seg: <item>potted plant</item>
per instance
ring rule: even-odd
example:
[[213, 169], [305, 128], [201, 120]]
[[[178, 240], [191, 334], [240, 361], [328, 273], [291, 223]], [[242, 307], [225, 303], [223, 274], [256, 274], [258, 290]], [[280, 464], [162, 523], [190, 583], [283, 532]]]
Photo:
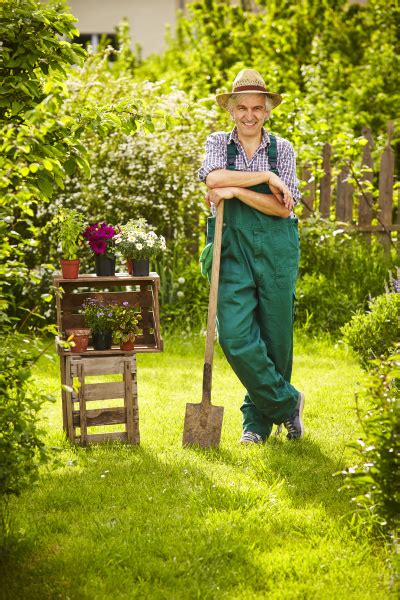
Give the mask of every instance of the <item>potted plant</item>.
[[138, 323], [141, 318], [141, 314], [137, 312], [133, 306], [130, 306], [128, 301], [124, 301], [121, 305], [114, 305], [114, 322], [113, 339], [114, 343], [119, 344], [122, 351], [132, 351], [134, 348], [134, 343], [136, 335], [140, 330], [138, 327]]
[[149, 276], [149, 262], [151, 257], [155, 256], [166, 249], [165, 237], [159, 236], [153, 231], [144, 218], [135, 219], [131, 219], [124, 225], [120, 226], [120, 231], [115, 237], [115, 244], [120, 253], [128, 260], [128, 267], [129, 273], [135, 276]]
[[71, 328], [66, 330], [66, 334], [68, 337], [67, 341], [70, 346], [71, 352], [76, 353], [82, 353], [87, 351], [88, 344], [91, 331], [89, 328]]
[[111, 276], [115, 275], [115, 256], [113, 251], [114, 247], [114, 238], [118, 230], [112, 226], [105, 223], [96, 223], [87, 227], [83, 233], [83, 235], [88, 242], [91, 249], [95, 253], [96, 269], [96, 276]]
[[75, 279], [78, 277], [80, 261], [77, 257], [77, 252], [81, 237], [84, 220], [84, 216], [78, 211], [74, 209], [61, 208], [58, 213], [57, 217], [58, 229], [58, 238], [61, 243], [62, 253], [61, 265], [62, 273], [64, 279]]
[[114, 325], [114, 304], [108, 303], [103, 303], [101, 299], [93, 298], [88, 298], [83, 305], [84, 318], [86, 326], [90, 328], [92, 332], [92, 339], [94, 350], [107, 350], [111, 348], [112, 344], [112, 333]]

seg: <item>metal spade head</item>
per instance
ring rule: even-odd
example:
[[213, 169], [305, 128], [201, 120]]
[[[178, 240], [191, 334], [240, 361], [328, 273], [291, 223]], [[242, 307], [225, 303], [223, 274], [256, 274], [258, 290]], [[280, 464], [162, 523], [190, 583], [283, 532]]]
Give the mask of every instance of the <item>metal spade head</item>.
[[185, 416], [183, 438], [183, 446], [198, 445], [203, 448], [218, 447], [220, 442], [223, 418], [224, 406], [205, 405], [204, 403], [193, 404], [195, 403], [187, 403]]

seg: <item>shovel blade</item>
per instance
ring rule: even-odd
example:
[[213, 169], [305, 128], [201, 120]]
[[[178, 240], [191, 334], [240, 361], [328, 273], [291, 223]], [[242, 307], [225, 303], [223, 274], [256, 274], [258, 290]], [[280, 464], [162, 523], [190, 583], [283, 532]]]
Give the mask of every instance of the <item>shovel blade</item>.
[[201, 404], [187, 403], [185, 416], [182, 446], [198, 445], [203, 448], [218, 447], [220, 442], [222, 426], [224, 406], [209, 406], [205, 411]]

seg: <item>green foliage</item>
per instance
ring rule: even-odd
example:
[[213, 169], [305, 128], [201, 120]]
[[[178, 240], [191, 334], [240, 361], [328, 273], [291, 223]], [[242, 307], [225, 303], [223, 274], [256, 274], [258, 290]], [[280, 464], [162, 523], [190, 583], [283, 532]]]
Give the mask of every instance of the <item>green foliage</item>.
[[[104, 138], [91, 132], [84, 136], [91, 167], [91, 177], [90, 182], [77, 171], [67, 180], [65, 189], [57, 201], [68, 206], [77, 207], [92, 218], [113, 222], [125, 223], [132, 218], [145, 217], [168, 242], [185, 238], [190, 249], [198, 249], [202, 235], [202, 226], [205, 220], [204, 190], [202, 184], [198, 181], [196, 172], [201, 164], [204, 143], [216, 113], [216, 109], [209, 110], [209, 105], [191, 103], [189, 98], [184, 92], [176, 90], [168, 94], [163, 94], [159, 84], [133, 82], [128, 71], [116, 78], [110, 66], [95, 55], [82, 71], [75, 71], [70, 80], [71, 99], [77, 107], [82, 101], [82, 96], [88, 94], [94, 102], [106, 99], [140, 97], [149, 114], [153, 115], [154, 127], [141, 130], [132, 135], [116, 132]], [[105, 88], [100, 85], [105, 78]], [[119, 58], [113, 64], [119, 64]]]
[[[2, 44], [1, 53], [1, 62], [2, 84], [0, 92], [0, 121], [10, 118], [24, 123], [26, 111], [35, 108], [46, 96], [51, 91], [56, 93], [62, 89], [62, 83], [66, 76], [66, 66], [72, 64], [80, 64], [86, 53], [80, 45], [70, 43], [61, 39], [61, 35], [70, 38], [80, 34], [74, 24], [75, 19], [72, 15], [65, 12], [65, 2], [58, 0], [42, 4], [34, 0], [3, 0], [0, 5], [0, 27]], [[44, 76], [49, 77], [47, 87], [44, 84]]]
[[348, 321], [351, 314], [359, 309], [364, 310], [370, 297], [383, 293], [388, 270], [392, 269], [396, 259], [394, 255], [386, 255], [381, 245], [374, 238], [370, 242], [359, 233], [342, 228], [335, 223], [317, 218], [311, 218], [300, 222], [301, 255], [300, 266], [300, 276], [297, 288], [297, 302], [296, 319], [297, 325], [313, 333], [323, 331], [338, 334], [340, 327]]
[[[22, 307], [31, 308], [31, 291], [42, 281], [41, 293], [47, 291], [49, 286], [49, 264], [54, 263], [57, 255], [55, 234], [46, 227], [55, 213], [56, 203], [50, 202], [64, 186], [64, 179], [79, 169], [88, 179], [90, 172], [87, 149], [80, 138], [90, 130], [101, 137], [121, 128], [128, 134], [145, 123], [148, 128], [152, 126], [152, 118], [139, 108], [140, 102], [135, 102], [132, 96], [121, 101], [116, 97], [108, 104], [100, 98], [80, 97], [77, 103], [71, 102], [65, 80], [70, 67], [78, 69], [87, 53], [79, 47], [60, 38], [62, 34], [72, 39], [77, 33], [72, 15], [66, 13], [62, 2], [43, 3], [38, 0], [5, 1], [1, 3], [0, 35], [3, 50], [0, 54], [0, 71], [6, 83], [5, 94], [0, 96], [0, 214], [0, 316], [3, 323], [9, 317], [20, 318]], [[14, 90], [17, 100], [13, 107]]]
[[160, 303], [160, 314], [163, 330], [169, 331], [174, 330], [197, 333], [205, 327], [209, 293], [209, 287], [206, 280], [201, 274], [198, 260], [192, 259], [189, 263], [181, 245], [177, 244], [166, 253], [160, 256], [155, 262], [156, 271], [161, 274], [159, 295]]
[[62, 257], [67, 260], [75, 260], [77, 256], [78, 245], [82, 239], [82, 235], [84, 224], [84, 216], [75, 209], [71, 209], [61, 208], [57, 216], [58, 238], [61, 243], [62, 249]]
[[116, 304], [113, 307], [114, 322], [113, 323], [113, 341], [118, 344], [122, 342], [134, 341], [135, 337], [140, 331], [138, 324], [141, 319], [141, 315], [133, 306], [129, 306], [128, 302], [123, 302], [121, 306]]
[[384, 362], [374, 361], [372, 370], [366, 385], [357, 395], [358, 402], [367, 401], [368, 411], [358, 411], [363, 430], [362, 436], [353, 447], [357, 448], [358, 458], [357, 464], [344, 470], [345, 480], [344, 489], [348, 489], [357, 494], [354, 500], [363, 524], [373, 529], [378, 529], [393, 535], [400, 525], [400, 391], [398, 385], [400, 379], [400, 354], [394, 354]]
[[252, 66], [265, 75], [268, 88], [285, 94], [285, 105], [279, 109], [273, 123], [275, 128], [294, 142], [299, 133], [315, 133], [308, 141], [303, 140], [309, 148], [342, 131], [360, 130], [361, 124], [382, 130], [389, 119], [398, 118], [397, 109], [400, 94], [399, 65], [399, 4], [382, 0], [371, 0], [363, 6], [351, 5], [343, 0], [293, 1], [259, 0], [255, 3], [258, 10], [249, 11], [226, 0], [204, 0], [191, 3], [178, 21], [175, 35], [167, 34], [167, 49], [163, 55], [150, 57], [135, 69], [135, 76], [165, 81], [166, 87], [177, 85], [198, 99], [219, 91], [229, 89], [234, 76], [243, 67]]
[[357, 354], [363, 367], [367, 369], [370, 365], [369, 361], [380, 357], [387, 358], [393, 351], [394, 346], [400, 339], [400, 293], [385, 293], [373, 299], [369, 302], [369, 309], [366, 313], [359, 311], [355, 314], [349, 322], [345, 324], [341, 331], [343, 336], [343, 340], [350, 345]]
[[42, 353], [38, 344], [13, 330], [7, 337], [3, 338], [0, 351], [0, 496], [18, 495], [38, 478], [40, 466], [46, 463], [48, 456], [48, 452], [43, 441], [42, 432], [38, 425], [38, 413], [43, 404], [50, 400], [54, 401], [53, 397], [34, 388], [31, 369]]

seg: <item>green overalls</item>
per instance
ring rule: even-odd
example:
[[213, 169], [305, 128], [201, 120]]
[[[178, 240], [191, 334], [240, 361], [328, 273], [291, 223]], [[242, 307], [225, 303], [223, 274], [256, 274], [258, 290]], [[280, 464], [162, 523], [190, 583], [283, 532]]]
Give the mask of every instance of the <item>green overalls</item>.
[[[273, 424], [280, 424], [294, 413], [299, 393], [290, 383], [293, 353], [293, 329], [295, 286], [298, 272], [299, 252], [298, 218], [283, 218], [266, 215], [236, 199], [225, 200], [217, 315], [217, 324], [219, 341], [229, 363], [247, 391], [241, 410], [243, 414], [243, 430], [257, 433], [265, 439], [270, 435]], [[276, 137], [271, 135], [268, 156], [271, 170], [278, 174], [276, 167]], [[227, 169], [235, 170], [235, 158], [239, 152], [233, 140], [228, 146]], [[215, 217], [208, 219], [207, 243], [212, 242], [214, 234]], [[248, 188], [261, 193], [272, 194], [267, 184], [261, 184]]]

